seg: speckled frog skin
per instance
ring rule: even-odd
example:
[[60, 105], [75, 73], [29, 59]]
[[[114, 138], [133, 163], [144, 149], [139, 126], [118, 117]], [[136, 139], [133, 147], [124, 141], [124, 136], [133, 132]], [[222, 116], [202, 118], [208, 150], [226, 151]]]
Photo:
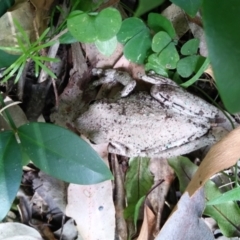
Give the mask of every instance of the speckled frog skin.
[[[189, 93], [175, 84], [172, 80], [154, 75], [149, 76], [142, 76], [142, 80], [158, 84], [151, 87], [151, 94], [144, 92], [135, 93], [124, 98], [116, 99], [102, 99], [89, 106], [89, 109], [76, 119], [75, 125], [78, 130], [96, 144], [109, 142], [109, 152], [130, 157], [136, 156], [161, 157], [170, 157], [185, 154], [213, 143], [224, 136], [227, 131], [215, 124], [216, 120], [221, 118], [225, 122], [224, 116], [218, 109], [201, 99]], [[111, 77], [115, 82], [120, 72], [115, 70], [117, 77], [111, 72]], [[100, 72], [106, 74], [101, 79], [101, 84], [105, 78], [109, 83], [108, 73]], [[132, 79], [128, 78], [132, 83]]]

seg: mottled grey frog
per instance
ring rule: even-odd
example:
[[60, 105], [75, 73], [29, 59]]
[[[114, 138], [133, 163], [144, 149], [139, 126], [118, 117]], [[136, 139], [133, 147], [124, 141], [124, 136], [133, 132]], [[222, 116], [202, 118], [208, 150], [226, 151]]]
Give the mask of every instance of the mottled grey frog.
[[101, 76], [100, 80], [95, 82], [94, 85], [98, 85], [107, 82], [121, 82], [125, 87], [120, 95], [128, 97], [117, 99], [105, 99], [99, 100], [90, 105], [88, 110], [75, 120], [75, 125], [78, 130], [96, 144], [109, 142], [109, 152], [130, 157], [137, 156], [160, 157], [171, 157], [185, 154], [205, 146], [212, 144], [223, 137], [227, 131], [223, 128], [218, 126], [217, 122], [226, 122], [227, 120], [223, 114], [215, 107], [200, 98], [189, 93], [171, 80], [157, 75], [147, 75], [141, 76], [142, 80], [156, 84], [152, 86], [150, 94], [146, 92], [140, 92], [128, 95], [135, 87], [136, 83], [126, 72], [119, 71], [112, 69], [107, 70], [97, 69], [93, 69], [94, 75]]

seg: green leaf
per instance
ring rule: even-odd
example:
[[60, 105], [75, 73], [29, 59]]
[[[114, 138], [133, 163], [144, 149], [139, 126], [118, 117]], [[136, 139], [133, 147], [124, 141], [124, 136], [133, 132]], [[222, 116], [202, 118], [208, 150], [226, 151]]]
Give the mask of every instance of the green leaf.
[[189, 159], [185, 157], [179, 156], [180, 157], [175, 157], [168, 159], [168, 161], [169, 165], [173, 168], [178, 178], [180, 186], [180, 192], [182, 193], [184, 192], [192, 177], [196, 171], [197, 170], [197, 166], [191, 162], [190, 161]]
[[69, 182], [80, 184], [92, 184], [101, 182], [112, 178], [111, 172], [103, 161], [93, 149], [83, 140], [75, 134], [64, 128], [55, 125], [43, 123], [28, 123], [30, 124], [23, 125], [18, 129], [18, 133], [23, 149], [34, 163], [38, 167], [43, 171], [59, 179]]
[[2, 17], [7, 11], [15, 2], [14, 0], [1, 0], [0, 3], [0, 17]]
[[94, 23], [95, 19], [95, 16], [93, 16], [78, 10], [76, 10], [71, 13], [67, 21], [67, 25], [68, 29], [74, 38], [81, 42], [85, 43], [89, 42], [90, 43], [96, 41], [97, 39], [96, 31]]
[[[198, 10], [201, 6], [202, 2], [202, 0], [193, 0], [195, 1], [189, 0], [170, 0], [170, 1], [178, 6], [183, 9], [186, 13], [192, 17], [194, 17], [196, 14]], [[215, 8], [216, 8], [219, 6], [215, 4]]]
[[156, 73], [162, 76], [167, 77], [168, 77], [168, 73], [166, 69], [166, 68], [163, 67], [160, 62], [157, 54], [155, 53], [151, 54], [148, 58], [148, 62], [145, 65], [145, 71], [153, 70]]
[[22, 174], [21, 155], [21, 151], [18, 144], [12, 131], [5, 131], [0, 133], [0, 197], [0, 221], [5, 217], [9, 210], [16, 195], [20, 185]]
[[139, 217], [138, 219], [140, 211], [140, 210], [142, 206], [143, 202], [144, 203], [146, 197], [145, 195], [141, 197], [138, 201], [135, 206], [134, 213], [134, 221], [135, 231], [137, 228], [137, 224]]
[[19, 58], [19, 55], [13, 55], [1, 50], [0, 51], [0, 68], [7, 67], [8, 67], [13, 63]]
[[152, 50], [157, 53], [161, 52], [171, 41], [171, 39], [169, 35], [167, 35], [169, 34], [163, 31], [161, 31], [154, 35], [154, 36], [152, 40]]
[[[204, 214], [210, 216], [215, 219], [222, 232], [225, 236], [230, 237], [240, 236], [240, 232], [238, 227], [240, 220], [240, 210], [238, 206], [235, 202], [232, 201], [227, 203], [214, 206], [207, 206], [205, 209]], [[176, 173], [180, 183], [180, 190], [183, 194], [187, 186], [197, 169], [197, 166], [191, 162], [188, 158], [184, 157], [177, 157], [175, 158], [171, 158], [168, 160], [169, 164], [174, 170]], [[209, 180], [204, 186], [205, 196], [206, 200], [208, 201], [222, 195], [217, 187], [213, 182]]]
[[150, 51], [151, 47], [151, 40], [150, 31], [149, 33], [147, 28], [146, 31], [142, 31], [136, 35], [130, 40], [128, 41], [124, 47], [124, 48], [123, 52], [125, 57], [130, 61], [140, 64], [143, 64], [146, 58]]
[[117, 39], [115, 35], [112, 39], [105, 41], [101, 41], [97, 40], [95, 43], [96, 46], [99, 51], [100, 52], [104, 55], [106, 56], [110, 56], [115, 50], [117, 46]]
[[122, 20], [119, 11], [113, 8], [107, 8], [105, 9], [104, 9], [96, 16], [95, 23], [94, 22], [97, 36], [97, 40], [104, 41], [108, 40], [112, 38], [117, 34], [120, 29]]
[[157, 7], [158, 6], [159, 6], [166, 0], [139, 0], [139, 3], [134, 15], [136, 17], [138, 17], [151, 10]]
[[136, 158], [132, 158], [129, 162], [130, 166], [126, 176], [125, 184], [126, 194], [128, 206], [124, 211], [125, 218], [130, 219], [134, 219], [135, 209], [135, 207], [138, 202], [142, 197], [146, 195], [151, 188], [153, 183], [153, 177], [149, 170], [148, 171], [150, 159], [148, 158], [137, 157]]
[[72, 4], [74, 10], [81, 10], [85, 12], [90, 12], [95, 10], [105, 1], [103, 0], [94, 1], [90, 0], [83, 0], [85, 1], [79, 0], [71, 0]]
[[231, 113], [240, 112], [239, 98], [240, 82], [240, 69], [239, 65], [240, 59], [240, 36], [239, 32], [240, 12], [240, 1], [236, 0], [231, 1], [231, 5], [229, 1], [219, 1], [215, 0], [207, 1], [203, 0], [203, 18], [206, 40], [208, 48], [209, 56], [212, 66], [218, 90], [225, 106]]
[[[177, 71], [180, 76], [184, 78], [188, 78], [189, 77], [200, 68], [198, 67], [201, 66], [205, 59], [205, 58], [199, 55], [191, 55], [193, 56], [188, 56], [181, 59], [179, 61], [177, 64]], [[200, 62], [202, 63], [199, 63]]]
[[124, 52], [124, 56], [129, 60], [136, 63], [143, 64], [150, 50], [151, 46], [151, 37], [149, 29], [146, 26], [143, 21], [137, 18], [133, 17], [134, 18], [129, 18], [123, 21], [121, 28], [118, 33], [117, 36], [118, 41], [124, 44], [125, 44], [123, 52]]
[[[217, 223], [223, 234], [227, 237], [233, 237], [240, 236], [239, 224], [240, 218], [240, 211], [239, 207], [237, 203], [232, 201], [230, 201], [225, 203], [216, 205], [207, 205], [205, 209], [204, 214], [213, 218]], [[216, 197], [220, 197], [222, 194], [214, 183], [210, 181], [208, 181], [204, 187], [205, 191], [205, 195], [207, 200], [210, 201], [216, 198]]]
[[176, 35], [175, 29], [174, 28], [171, 22], [165, 17], [159, 14], [155, 13], [150, 13], [148, 16], [148, 20], [147, 22], [149, 27], [156, 33], [160, 31], [164, 31], [169, 34], [169, 36], [173, 39]]
[[240, 188], [238, 187], [236, 188], [235, 188], [225, 193], [224, 193], [220, 196], [215, 198], [208, 202], [207, 201], [207, 205], [215, 205], [225, 203], [229, 201], [238, 201], [240, 198]]
[[167, 69], [175, 69], [177, 67], [177, 63], [179, 60], [179, 55], [174, 44], [175, 43], [170, 43], [167, 47], [163, 49], [161, 53], [159, 55], [159, 60], [161, 65], [163, 66]]
[[197, 54], [198, 49], [200, 41], [199, 39], [192, 39], [188, 41], [182, 46], [181, 50], [181, 54], [184, 55], [192, 55]]
[[68, 28], [70, 32], [74, 38], [81, 42], [94, 42], [97, 40], [104, 41], [108, 40], [112, 38], [116, 35], [119, 30], [121, 26], [121, 16], [118, 10], [111, 8], [107, 8], [98, 13], [92, 13], [88, 14], [78, 10], [72, 12], [68, 18], [67, 23]]
[[181, 84], [181, 86], [186, 88], [190, 86], [199, 79], [199, 78], [208, 67], [209, 65], [209, 60], [210, 59], [206, 58], [203, 63], [201, 67], [199, 68], [197, 72], [192, 78], [185, 82], [186, 83]]
[[147, 28], [143, 21], [141, 19], [134, 17], [130, 18], [128, 18], [123, 21], [120, 29], [117, 35], [117, 38], [120, 43], [125, 44], [132, 38], [136, 35], [142, 31], [144, 31], [145, 32]]

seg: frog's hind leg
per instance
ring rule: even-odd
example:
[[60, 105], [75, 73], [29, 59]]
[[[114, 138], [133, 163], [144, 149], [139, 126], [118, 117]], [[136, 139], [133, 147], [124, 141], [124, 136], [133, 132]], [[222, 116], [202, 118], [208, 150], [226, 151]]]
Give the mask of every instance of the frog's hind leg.
[[167, 149], [163, 151], [157, 152], [157, 148], [151, 149], [145, 152], [146, 155], [150, 157], [168, 158], [183, 155], [199, 149], [203, 147], [210, 146], [212, 145], [223, 138], [228, 132], [228, 131], [223, 128], [219, 127], [215, 127], [217, 128], [214, 128], [205, 135], [188, 143], [172, 148]]

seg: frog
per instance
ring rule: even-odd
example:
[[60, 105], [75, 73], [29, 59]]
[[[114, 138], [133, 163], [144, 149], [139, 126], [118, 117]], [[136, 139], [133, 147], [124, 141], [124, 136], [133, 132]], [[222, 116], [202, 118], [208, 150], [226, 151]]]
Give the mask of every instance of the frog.
[[128, 157], [149, 157], [168, 158], [183, 155], [206, 146], [211, 145], [226, 135], [229, 130], [227, 117], [217, 108], [201, 98], [190, 93], [181, 87], [171, 79], [152, 73], [144, 75], [139, 74], [139, 79], [152, 84], [152, 86], [149, 93], [145, 91], [134, 92], [136, 81], [127, 72], [114, 69], [93, 69], [93, 75], [98, 76], [99, 80], [95, 81], [92, 85], [97, 86], [106, 83], [116, 84], [121, 83], [124, 87], [118, 98], [105, 98], [94, 101], [74, 122], [75, 128], [92, 142], [96, 144], [104, 143], [108, 143], [108, 152]]

